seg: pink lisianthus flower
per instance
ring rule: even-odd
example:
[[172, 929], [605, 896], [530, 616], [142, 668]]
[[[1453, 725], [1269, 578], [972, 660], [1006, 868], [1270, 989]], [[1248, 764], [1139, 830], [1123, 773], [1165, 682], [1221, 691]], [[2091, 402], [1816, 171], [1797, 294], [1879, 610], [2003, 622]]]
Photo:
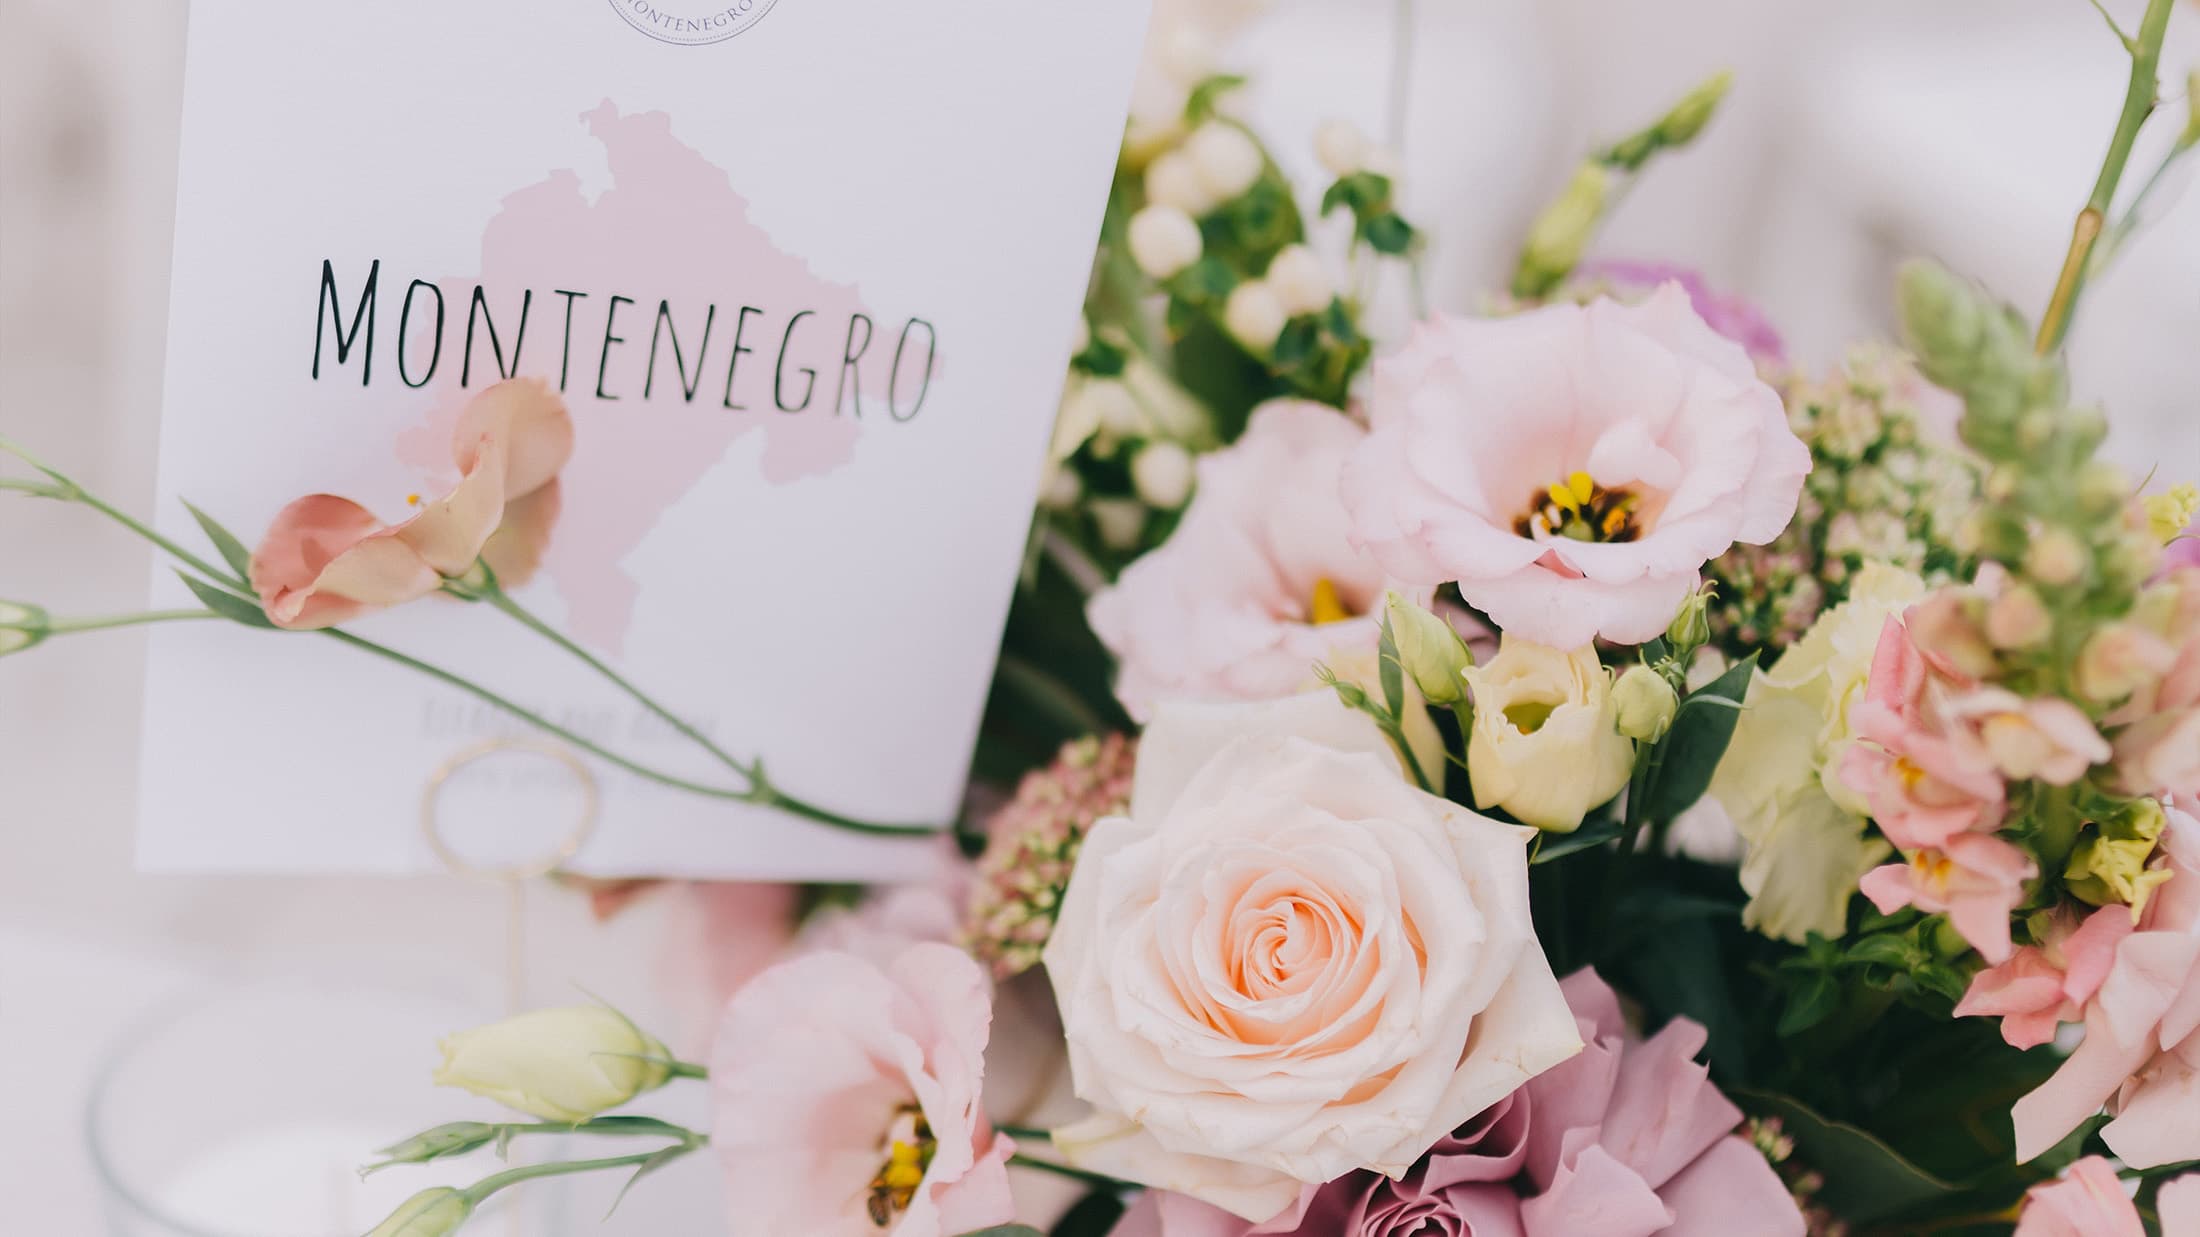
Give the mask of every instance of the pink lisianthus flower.
[[2023, 883], [2039, 874], [2036, 863], [2023, 850], [1997, 836], [1963, 832], [1946, 840], [1940, 847], [1915, 850], [1906, 862], [1883, 865], [1865, 874], [1858, 886], [1883, 915], [1908, 905], [1927, 913], [1947, 913], [1955, 929], [1992, 965], [2007, 962], [2012, 954], [2009, 915], [2023, 898]]
[[2083, 1005], [2099, 987], [2114, 961], [2116, 947], [2134, 928], [2128, 909], [2120, 905], [2100, 908], [2082, 918], [2067, 910], [2058, 912], [2042, 945], [2021, 947], [2005, 962], [1977, 973], [1954, 1012], [1957, 1016], [2000, 1016], [2001, 1032], [2008, 1044], [2023, 1050], [2051, 1041], [2060, 1023], [2080, 1019]]
[[2146, 1237], [2146, 1231], [2135, 1206], [2110, 1162], [2101, 1156], [2085, 1156], [2074, 1163], [2062, 1178], [2030, 1188], [2013, 1237]]
[[1303, 1191], [1291, 1209], [1255, 1225], [1180, 1195], [1148, 1190], [1110, 1237], [1582, 1237], [1644, 1237], [1746, 1233], [1756, 1237], [1801, 1237], [1806, 1222], [1787, 1188], [1758, 1149], [1733, 1133], [1743, 1114], [1718, 1092], [1694, 1058], [1706, 1039], [1702, 1025], [1679, 1017], [1646, 1041], [1629, 1031], [1614, 993], [1593, 971], [1583, 970], [1561, 984], [1587, 1047], [1466, 1123], [1396, 1179], [1363, 1170]]
[[1905, 851], [1941, 847], [1964, 831], [1991, 829], [2001, 821], [2005, 808], [2005, 785], [1990, 753], [1973, 730], [1948, 724], [1943, 707], [1947, 695], [1973, 687], [1943, 661], [1918, 649], [1902, 622], [1891, 617], [1884, 623], [1867, 677], [1864, 696], [1851, 704], [1849, 722], [1860, 741], [1844, 750], [1837, 771], [1840, 781], [1864, 798], [1884, 833]]
[[2110, 971], [2084, 1008], [2085, 1039], [2051, 1078], [2016, 1103], [2012, 1111], [2019, 1160], [2036, 1157], [2106, 1105], [2116, 1116], [2100, 1132], [2110, 1150], [2132, 1167], [2148, 1168], [2200, 1157], [2200, 823], [2192, 813], [2200, 804], [2187, 801], [2169, 807], [2161, 843], [2171, 875], [2150, 898], [2137, 929], [2119, 942]]
[[1313, 667], [1340, 649], [1373, 651], [1385, 580], [1377, 562], [1354, 547], [1338, 492], [1339, 471], [1366, 434], [1356, 423], [1331, 407], [1302, 401], [1273, 401], [1256, 409], [1238, 442], [1199, 459], [1197, 489], [1181, 524], [1166, 543], [1138, 560], [1091, 600], [1087, 616], [1095, 633], [1119, 660], [1117, 694], [1131, 714], [1143, 722], [1163, 699], [1266, 700], [1293, 694], [1313, 684]]
[[784, 962], [751, 981], [728, 1004], [709, 1063], [717, 1110], [711, 1145], [720, 1158], [735, 1237], [952, 1237], [1014, 1219], [1007, 1172], [1014, 1141], [993, 1132], [979, 1104], [991, 1015], [987, 978], [975, 962], [951, 946], [927, 943], [910, 947], [885, 966], [851, 954], [821, 951]]
[[1354, 535], [1394, 577], [1423, 587], [1455, 581], [1463, 598], [1506, 632], [1553, 647], [1576, 648], [1595, 637], [1635, 644], [1658, 635], [1698, 582], [1701, 565], [1739, 541], [1762, 545], [1778, 536], [1793, 515], [1811, 455], [1789, 428], [1779, 395], [1759, 379], [1744, 349], [1707, 327], [1678, 285], [1667, 284], [1641, 304], [1554, 305], [1503, 319], [1435, 318], [1421, 324], [1404, 347], [1376, 364], [1370, 405], [1371, 432], [1344, 468], [1342, 493]]
[[556, 479], [573, 451], [574, 429], [564, 402], [538, 379], [510, 379], [485, 389], [461, 411], [453, 436], [453, 459], [461, 478], [449, 492], [422, 505], [419, 513], [398, 525], [385, 525], [365, 507], [336, 495], [317, 494], [298, 499], [279, 512], [250, 561], [249, 578], [271, 622], [288, 629], [324, 628], [432, 593], [447, 578], [464, 576], [494, 543], [497, 557], [520, 573], [533, 568], [557, 511]]
[[1678, 285], [1687, 295], [1694, 311], [1712, 330], [1741, 346], [1761, 371], [1786, 370], [1788, 362], [1783, 341], [1776, 327], [1754, 303], [1743, 297], [1718, 291], [1697, 270], [1677, 264], [1651, 261], [1605, 260], [1582, 263], [1572, 283], [1593, 288], [1602, 286], [1621, 294], [1619, 300], [1653, 291], [1669, 283]]

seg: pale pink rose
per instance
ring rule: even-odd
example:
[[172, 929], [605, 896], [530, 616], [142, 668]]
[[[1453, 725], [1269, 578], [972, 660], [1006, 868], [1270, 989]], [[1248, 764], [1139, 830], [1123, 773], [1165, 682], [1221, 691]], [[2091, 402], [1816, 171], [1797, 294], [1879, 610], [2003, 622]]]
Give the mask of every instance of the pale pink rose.
[[509, 504], [518, 504], [513, 525], [497, 548], [498, 557], [524, 574], [539, 557], [540, 545], [556, 512], [556, 500], [523, 502], [552, 484], [573, 450], [573, 427], [563, 401], [538, 379], [510, 379], [483, 390], [461, 412], [453, 438], [453, 460], [462, 475], [454, 487], [402, 523], [387, 526], [359, 503], [322, 493], [298, 499], [279, 512], [250, 562], [250, 581], [272, 623], [292, 630], [327, 627], [434, 592], [445, 578], [466, 575], [505, 523]]
[[1338, 410], [1305, 401], [1274, 401], [1257, 408], [1237, 443], [1199, 459], [1197, 491], [1181, 523], [1167, 542], [1130, 565], [1115, 585], [1094, 595], [1087, 613], [1094, 632], [1118, 659], [1117, 694], [1134, 717], [1145, 721], [1159, 702], [1170, 699], [1261, 700], [1302, 692], [1313, 682], [1313, 667], [1340, 650], [1373, 651], [1385, 583], [1379, 566], [1350, 543], [1348, 520], [1337, 494], [1339, 471], [1365, 432]]
[[1779, 394], [1759, 380], [1744, 349], [1705, 326], [1679, 285], [1667, 284], [1641, 304], [1553, 305], [1503, 319], [1435, 318], [1421, 324], [1403, 348], [1377, 362], [1370, 404], [1371, 433], [1344, 468], [1342, 494], [1357, 539], [1397, 578], [1429, 588], [1455, 580], [1463, 598], [1508, 633], [1564, 649], [1596, 638], [1634, 644], [1657, 636], [1698, 582], [1700, 566], [1738, 541], [1762, 545], [1778, 536], [1793, 515], [1811, 456], [1790, 430]]
[[[712, 1144], [722, 1168], [732, 1234], [742, 1237], [953, 1237], [1014, 1219], [1006, 1169], [1014, 1141], [993, 1133], [979, 1103], [991, 1014], [986, 976], [974, 961], [950, 946], [919, 943], [883, 967], [848, 953], [814, 953], [780, 964], [748, 983], [729, 1004], [709, 1062], [716, 1107]], [[922, 1177], [896, 1190], [895, 1168], [919, 1165]], [[883, 1225], [874, 1219], [874, 1206], [889, 1218]]]
[[2200, 1157], [2200, 826], [2190, 801], [2169, 807], [2162, 842], [2171, 876], [2150, 897], [2137, 929], [2118, 944], [2113, 965], [2084, 1010], [2085, 1038], [2054, 1075], [2016, 1103], [2012, 1111], [2019, 1160], [2031, 1160], [2106, 1105], [2116, 1116], [2100, 1132], [2109, 1149], [2128, 1164], [2141, 1169]]
[[1948, 697], [1973, 687], [1945, 662], [1916, 648], [1902, 622], [1890, 617], [1883, 626], [1862, 696], [1850, 705], [1849, 722], [1860, 741], [1844, 750], [1836, 772], [1842, 783], [1869, 803], [1873, 817], [1891, 840], [1906, 850], [1942, 846], [1963, 831], [1993, 829], [2005, 814], [2005, 785], [1989, 751], [1971, 728], [1950, 725], [1944, 714]]
[[2050, 1042], [2061, 1022], [2079, 1020], [2084, 1006], [2105, 978], [2113, 962], [2117, 944], [2134, 929], [2128, 908], [2116, 905], [2097, 909], [2081, 919], [2068, 909], [2056, 912], [2043, 944], [2018, 948], [2008, 961], [1979, 972], [1954, 1010], [1955, 1015], [2001, 1017], [2001, 1033], [2009, 1044], [2022, 1050]]
[[2070, 701], [2057, 698], [2026, 699], [1999, 687], [1982, 686], [1948, 699], [1944, 712], [1952, 724], [1971, 728], [2001, 776], [2013, 781], [2036, 780], [2064, 787], [2078, 781], [2093, 765], [2108, 762], [2112, 750], [2090, 718]]
[[2062, 1178], [2030, 1188], [2013, 1237], [2146, 1237], [2146, 1231], [2135, 1206], [2109, 1161], [2099, 1156], [2086, 1156], [2073, 1163]]
[[1911, 905], [1926, 913], [1947, 913], [1952, 926], [1992, 965], [2007, 961], [2013, 951], [2008, 917], [2023, 897], [2023, 883], [2038, 874], [2037, 865], [2024, 851], [1997, 836], [1967, 832], [1948, 839], [1940, 848], [1916, 850], [1906, 862], [1883, 865], [1865, 874], [1858, 886], [1883, 914]]
[[1500, 824], [1406, 784], [1384, 738], [1369, 720], [1316, 693], [1258, 705], [1163, 707], [1143, 736], [1129, 816], [1100, 820], [1087, 836], [1044, 958], [1060, 1002], [1075, 1088], [1095, 1115], [1055, 1133], [1056, 1146], [1081, 1167], [1197, 1198], [1250, 1220], [1265, 1221], [1293, 1204], [1304, 1186], [1362, 1168], [1402, 1174], [1440, 1139], [1536, 1074], [1580, 1050], [1573, 1018], [1535, 938], [1527, 904], [1525, 828]]

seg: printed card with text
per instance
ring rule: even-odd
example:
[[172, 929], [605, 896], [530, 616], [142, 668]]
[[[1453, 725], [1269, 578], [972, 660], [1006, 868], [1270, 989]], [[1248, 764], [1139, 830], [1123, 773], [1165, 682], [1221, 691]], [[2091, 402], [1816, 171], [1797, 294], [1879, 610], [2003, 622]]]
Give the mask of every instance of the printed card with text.
[[[564, 400], [573, 428], [570, 458], [507, 503], [499, 530], [511, 599], [732, 754], [762, 759], [774, 784], [830, 810], [873, 820], [946, 822], [958, 806], [1091, 259], [1145, 17], [1145, 5], [1037, 5], [1024, 0], [490, 0], [294, 6], [194, 0], [191, 12], [158, 490], [161, 531], [203, 545], [186, 500], [253, 545], [294, 499], [324, 493], [393, 526], [457, 493], [485, 466], [468, 445], [483, 393], [507, 378], [533, 378]], [[205, 623], [167, 625], [153, 635], [143, 733], [141, 864], [163, 870], [404, 872], [438, 866], [420, 825], [424, 790], [454, 759], [492, 739], [535, 733], [483, 699], [336, 635], [263, 633]], [[700, 784], [739, 785], [728, 769], [577, 657], [493, 606], [439, 594], [346, 621], [340, 631], [460, 676], [635, 764]], [[907, 872], [930, 842], [867, 837], [669, 788], [589, 757], [599, 823], [570, 867], [591, 873], [873, 881]], [[578, 786], [567, 772], [479, 799], [473, 811], [530, 818], [577, 811]], [[190, 604], [172, 574], [155, 591]]]

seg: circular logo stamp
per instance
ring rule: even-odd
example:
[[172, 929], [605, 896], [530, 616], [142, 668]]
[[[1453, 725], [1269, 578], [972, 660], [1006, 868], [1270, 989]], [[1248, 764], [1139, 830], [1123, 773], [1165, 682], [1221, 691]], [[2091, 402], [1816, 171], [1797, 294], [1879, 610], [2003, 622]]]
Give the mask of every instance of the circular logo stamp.
[[612, 8], [630, 27], [656, 40], [673, 45], [696, 46], [717, 43], [741, 34], [759, 21], [774, 7], [777, 0], [608, 0]]

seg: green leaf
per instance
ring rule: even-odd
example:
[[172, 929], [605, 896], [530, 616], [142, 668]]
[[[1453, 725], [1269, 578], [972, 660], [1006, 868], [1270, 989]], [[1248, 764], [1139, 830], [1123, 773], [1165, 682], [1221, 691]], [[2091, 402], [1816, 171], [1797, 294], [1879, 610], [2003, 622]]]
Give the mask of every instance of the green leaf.
[[1584, 824], [1573, 832], [1566, 834], [1544, 833], [1539, 835], [1537, 849], [1530, 859], [1530, 864], [1543, 864], [1561, 857], [1617, 840], [1625, 832], [1620, 821], [1607, 818]]
[[186, 500], [184, 505], [223, 559], [236, 574], [240, 581], [250, 581], [250, 553], [236, 537], [209, 515]]
[[1394, 214], [1382, 214], [1367, 220], [1362, 230], [1370, 246], [1378, 252], [1393, 256], [1405, 254], [1411, 247], [1415, 238], [1414, 229], [1402, 218]]
[[1729, 744], [1740, 716], [1738, 706], [1744, 697], [1757, 661], [1754, 654], [1737, 662], [1715, 681], [1690, 694], [1681, 704], [1668, 733], [1658, 746], [1655, 769], [1645, 787], [1645, 802], [1639, 818], [1654, 821], [1669, 821], [1700, 800]]
[[1050, 1232], [1049, 1237], [1105, 1237], [1112, 1232], [1127, 1208], [1116, 1190], [1109, 1188], [1098, 1188], [1089, 1193], [1058, 1220]]
[[1047, 1237], [1041, 1231], [1028, 1225], [1016, 1224], [1008, 1224], [972, 1231], [959, 1235], [959, 1237]]
[[694, 1150], [694, 1144], [684, 1142], [663, 1148], [640, 1163], [622, 1186], [602, 1218], [608, 1220], [634, 1185], [645, 1177]]
[[1914, 944], [1901, 935], [1882, 935], [1863, 937], [1848, 948], [1846, 957], [1853, 964], [1883, 965], [1906, 972], [1923, 960]]
[[1319, 325], [1315, 317], [1303, 315], [1289, 320], [1274, 344], [1272, 356], [1274, 367], [1279, 370], [1289, 370], [1304, 364], [1314, 353], [1319, 338]]
[[1246, 78], [1239, 75], [1223, 74], [1210, 77], [1198, 83], [1189, 93], [1185, 114], [1190, 123], [1197, 124], [1213, 116], [1220, 98], [1227, 93], [1245, 84]]
[[1388, 710], [1395, 717], [1402, 717], [1404, 708], [1403, 673], [1387, 611], [1380, 623], [1378, 649], [1380, 687]]
[[274, 625], [257, 602], [250, 601], [179, 570], [177, 574], [203, 605], [224, 618], [242, 625], [273, 630]]
[[1797, 1101], [1783, 1095], [1730, 1088], [1729, 1096], [1754, 1113], [1780, 1118], [1784, 1132], [1794, 1138], [1799, 1159], [1825, 1179], [1818, 1197], [1831, 1211], [1854, 1224], [1864, 1224], [1952, 1196], [1963, 1189], [1915, 1165], [1874, 1135], [1853, 1125], [1828, 1119]]
[[1836, 1009], [1840, 1002], [1841, 988], [1832, 976], [1821, 972], [1812, 976], [1800, 987], [1792, 989], [1775, 1031], [1782, 1036], [1794, 1035], [1820, 1023]]

